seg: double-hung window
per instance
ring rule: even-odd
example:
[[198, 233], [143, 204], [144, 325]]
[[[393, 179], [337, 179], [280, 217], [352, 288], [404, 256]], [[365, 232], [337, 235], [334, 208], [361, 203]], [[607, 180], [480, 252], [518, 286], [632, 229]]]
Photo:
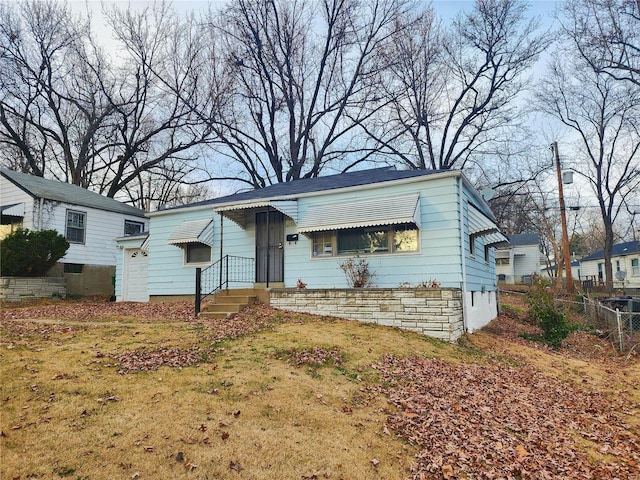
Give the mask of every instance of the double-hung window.
[[631, 263], [632, 275], [636, 276], [640, 276], [640, 260], [637, 258], [631, 259]]
[[73, 243], [78, 243], [82, 244], [85, 243], [86, 225], [86, 213], [72, 210], [67, 210], [66, 219], [66, 229], [65, 236], [68, 242]]

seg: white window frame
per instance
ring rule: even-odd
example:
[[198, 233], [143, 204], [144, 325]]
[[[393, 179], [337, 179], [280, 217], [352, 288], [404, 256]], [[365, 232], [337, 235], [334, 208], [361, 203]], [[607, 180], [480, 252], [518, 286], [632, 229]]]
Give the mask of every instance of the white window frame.
[[[631, 265], [632, 275], [635, 276], [640, 276], [640, 259], [638, 258], [635, 258], [631, 259]], [[635, 261], [635, 266], [634, 264]]]
[[[87, 217], [87, 213], [82, 211], [67, 209], [65, 217], [65, 237], [69, 243], [76, 244], [86, 244]], [[69, 238], [69, 228], [76, 230], [82, 230], [82, 240], [80, 241], [73, 239], [73, 240]], [[78, 216], [78, 218], [82, 218], [82, 227], [70, 225], [70, 215]]]
[[[125, 219], [124, 222], [124, 236], [132, 236], [139, 235], [143, 233], [144, 233], [144, 229], [145, 227], [144, 222], [137, 221], [135, 220]], [[127, 225], [133, 225], [140, 226], [140, 231], [136, 233], [127, 233]]]

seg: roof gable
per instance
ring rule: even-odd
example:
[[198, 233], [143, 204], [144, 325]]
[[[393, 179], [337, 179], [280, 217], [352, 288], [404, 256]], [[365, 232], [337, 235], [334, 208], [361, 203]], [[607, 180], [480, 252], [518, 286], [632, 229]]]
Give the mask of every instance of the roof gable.
[[128, 205], [111, 198], [87, 190], [76, 185], [45, 179], [41, 177], [14, 171], [0, 168], [0, 174], [34, 198], [39, 198], [92, 208], [139, 217], [144, 217], [144, 211], [135, 207]]

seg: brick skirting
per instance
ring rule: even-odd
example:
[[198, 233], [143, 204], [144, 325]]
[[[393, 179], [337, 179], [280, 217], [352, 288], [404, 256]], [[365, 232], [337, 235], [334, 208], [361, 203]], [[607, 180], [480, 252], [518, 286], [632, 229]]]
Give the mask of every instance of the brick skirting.
[[410, 330], [450, 342], [456, 341], [463, 334], [463, 316], [462, 291], [457, 289], [423, 288], [367, 288], [363, 289], [272, 289], [270, 293], [270, 305], [276, 308], [357, 320]]

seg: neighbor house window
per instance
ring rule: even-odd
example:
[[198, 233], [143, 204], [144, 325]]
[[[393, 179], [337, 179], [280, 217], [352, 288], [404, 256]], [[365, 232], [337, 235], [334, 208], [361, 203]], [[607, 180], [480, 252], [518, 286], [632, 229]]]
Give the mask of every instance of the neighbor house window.
[[185, 253], [185, 264], [196, 264], [209, 263], [211, 259], [211, 247], [207, 245], [199, 243], [190, 243], [186, 244]]
[[502, 265], [509, 265], [510, 263], [510, 259], [508, 258], [496, 258], [495, 261], [497, 266]]
[[363, 254], [375, 254], [413, 252], [419, 251], [419, 241], [418, 230], [415, 226], [407, 225], [394, 225], [392, 226], [381, 226], [346, 229], [329, 232], [317, 232], [313, 234], [312, 243], [312, 256], [354, 255]]
[[143, 233], [144, 229], [144, 223], [130, 220], [125, 220], [124, 227], [124, 235], [127, 236], [135, 235]]
[[631, 260], [632, 275], [640, 275], [640, 260], [637, 258]]
[[83, 264], [68, 263], [64, 263], [64, 273], [68, 273], [81, 274], [83, 271]]
[[69, 243], [85, 243], [86, 216], [86, 213], [77, 211], [67, 210], [66, 223], [66, 238]]

